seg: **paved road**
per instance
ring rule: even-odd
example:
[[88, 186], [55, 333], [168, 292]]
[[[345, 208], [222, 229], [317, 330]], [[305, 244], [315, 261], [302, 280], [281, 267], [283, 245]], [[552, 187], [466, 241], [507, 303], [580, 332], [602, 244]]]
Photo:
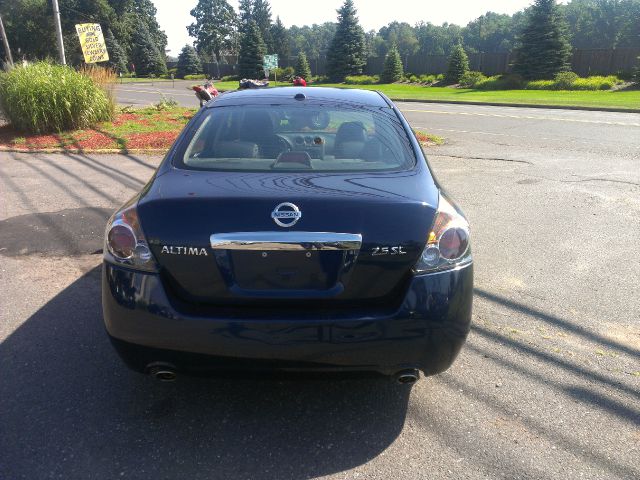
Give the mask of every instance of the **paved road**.
[[108, 213], [143, 185], [160, 159], [152, 157], [120, 156], [0, 154], [0, 478], [258, 478], [262, 479], [515, 478], [639, 478], [640, 472], [640, 298], [637, 281], [640, 276], [640, 115], [418, 104], [400, 105], [414, 126], [447, 136], [447, 145], [429, 151], [435, 173], [462, 206], [472, 222], [476, 276], [473, 331], [459, 360], [447, 373], [421, 381], [410, 389], [375, 380], [262, 381], [185, 379], [167, 386], [125, 370], [108, 345], [101, 322], [99, 291], [100, 238]]

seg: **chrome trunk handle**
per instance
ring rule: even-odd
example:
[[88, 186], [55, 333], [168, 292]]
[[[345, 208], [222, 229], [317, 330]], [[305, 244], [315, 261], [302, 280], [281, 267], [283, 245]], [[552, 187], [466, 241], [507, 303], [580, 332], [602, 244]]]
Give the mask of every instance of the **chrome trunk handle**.
[[324, 232], [284, 232], [276, 231], [274, 232], [241, 232], [212, 234], [210, 238], [211, 248], [215, 250], [250, 250], [273, 251], [310, 251], [317, 250], [348, 251], [353, 250], [357, 251], [361, 248], [362, 240], [362, 234]]

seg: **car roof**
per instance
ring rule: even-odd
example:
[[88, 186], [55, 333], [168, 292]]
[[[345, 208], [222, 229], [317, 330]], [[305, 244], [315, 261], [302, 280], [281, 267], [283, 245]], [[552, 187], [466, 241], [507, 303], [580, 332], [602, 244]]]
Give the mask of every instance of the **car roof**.
[[207, 105], [209, 108], [214, 107], [232, 105], [267, 104], [275, 102], [280, 103], [292, 103], [300, 101], [293, 97], [299, 94], [304, 94], [306, 101], [332, 101], [338, 103], [349, 103], [372, 107], [390, 107], [383, 96], [376, 91], [346, 88], [322, 87], [288, 87], [275, 87], [248, 89], [224, 92]]

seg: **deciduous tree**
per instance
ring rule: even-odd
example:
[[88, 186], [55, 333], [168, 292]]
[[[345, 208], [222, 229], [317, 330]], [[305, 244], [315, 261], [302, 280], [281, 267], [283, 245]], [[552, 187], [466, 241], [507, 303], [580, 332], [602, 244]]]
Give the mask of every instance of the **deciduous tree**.
[[198, 5], [189, 13], [197, 20], [187, 27], [189, 35], [196, 38], [196, 46], [199, 52], [205, 52], [215, 58], [219, 64], [223, 53], [234, 49], [236, 42], [238, 19], [233, 7], [225, 0], [198, 0]]

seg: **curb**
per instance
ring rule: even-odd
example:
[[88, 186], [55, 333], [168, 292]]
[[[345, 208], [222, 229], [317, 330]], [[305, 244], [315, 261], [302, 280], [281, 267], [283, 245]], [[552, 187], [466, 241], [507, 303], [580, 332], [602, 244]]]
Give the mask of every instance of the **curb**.
[[164, 154], [168, 151], [170, 147], [163, 149], [130, 149], [126, 150], [118, 149], [87, 149], [89, 150], [77, 149], [49, 148], [39, 149], [23, 149], [0, 147], [0, 153], [63, 153], [86, 154], [160, 154]]

